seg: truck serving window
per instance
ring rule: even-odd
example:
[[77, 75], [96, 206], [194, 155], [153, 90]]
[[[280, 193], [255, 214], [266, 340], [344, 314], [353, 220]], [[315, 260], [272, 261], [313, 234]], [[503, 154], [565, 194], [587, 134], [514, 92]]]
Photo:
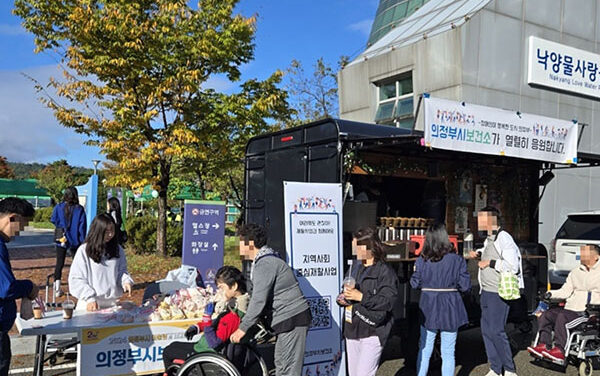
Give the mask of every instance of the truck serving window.
[[568, 218], [559, 230], [556, 237], [558, 239], [569, 239], [592, 240], [600, 240], [600, 215], [576, 215], [570, 216]]

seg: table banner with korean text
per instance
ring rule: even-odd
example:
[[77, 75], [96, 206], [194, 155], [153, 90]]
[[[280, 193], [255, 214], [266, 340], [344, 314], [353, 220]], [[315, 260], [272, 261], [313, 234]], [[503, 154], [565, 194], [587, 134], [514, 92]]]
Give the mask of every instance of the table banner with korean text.
[[529, 114], [437, 98], [424, 97], [425, 145], [434, 148], [475, 153], [506, 156], [568, 164], [577, 163], [577, 148], [578, 126], [576, 122]]
[[157, 322], [101, 328], [82, 329], [78, 361], [78, 375], [110, 376], [119, 375], [140, 375], [156, 373], [162, 373], [164, 369], [162, 354], [165, 347], [174, 341], [185, 341], [184, 333], [189, 326], [196, 323], [198, 319], [188, 320]]
[[200, 273], [206, 286], [211, 285], [214, 289], [216, 287], [214, 280], [217, 270], [223, 266], [224, 248], [224, 237], [226, 206], [224, 201], [205, 201], [185, 200], [184, 211], [184, 227], [182, 261], [183, 265], [195, 266]]
[[597, 68], [600, 63], [600, 55], [592, 52], [532, 36], [530, 36], [528, 42], [528, 67], [527, 84], [534, 86], [538, 86], [588, 97], [600, 98], [600, 75]]
[[346, 375], [341, 329], [342, 321], [341, 310], [335, 302], [343, 280], [342, 221], [342, 188], [340, 184], [284, 182], [286, 245], [288, 261], [295, 273], [301, 288], [310, 306], [312, 317], [312, 323], [308, 333], [302, 375]]

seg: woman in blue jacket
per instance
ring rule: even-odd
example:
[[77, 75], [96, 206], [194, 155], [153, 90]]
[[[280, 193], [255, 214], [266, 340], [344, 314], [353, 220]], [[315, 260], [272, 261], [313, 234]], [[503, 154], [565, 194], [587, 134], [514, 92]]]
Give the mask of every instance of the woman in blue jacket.
[[454, 354], [458, 328], [463, 325], [468, 323], [467, 313], [460, 294], [470, 289], [471, 283], [465, 260], [454, 252], [454, 248], [449, 241], [444, 224], [436, 224], [428, 228], [422, 252], [415, 265], [415, 271], [410, 280], [411, 286], [422, 291], [419, 304], [421, 320], [420, 348], [417, 362], [418, 376], [426, 376], [428, 371], [429, 363], [437, 333], [441, 332], [442, 376], [454, 376], [455, 362]]
[[51, 218], [51, 222], [56, 226], [55, 235], [57, 257], [54, 275], [54, 290], [56, 298], [62, 296], [62, 292], [60, 288], [61, 282], [62, 270], [64, 266], [67, 251], [68, 249], [73, 257], [79, 246], [83, 243], [86, 236], [87, 226], [86, 215], [83, 207], [79, 205], [78, 192], [75, 187], [70, 187], [64, 190], [63, 202], [55, 206]]

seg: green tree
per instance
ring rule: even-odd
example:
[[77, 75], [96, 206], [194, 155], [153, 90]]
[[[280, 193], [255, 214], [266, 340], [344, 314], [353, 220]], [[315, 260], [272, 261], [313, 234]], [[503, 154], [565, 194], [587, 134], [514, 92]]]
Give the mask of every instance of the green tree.
[[[94, 0], [84, 1], [50, 0], [16, 0], [14, 12], [23, 19], [23, 26], [35, 36], [36, 52], [49, 51], [58, 53], [65, 80], [50, 79], [50, 84], [58, 95], [56, 99], [38, 83], [37, 88], [43, 91], [43, 98], [61, 124], [89, 136], [91, 143], [99, 146], [108, 159], [116, 162], [117, 167], [108, 174], [108, 184], [138, 188], [151, 183], [158, 191], [157, 253], [166, 255], [166, 211], [168, 188], [175, 167], [190, 171], [189, 161], [208, 160], [229, 148], [240, 139], [238, 135], [254, 134], [263, 130], [264, 123], [240, 123], [247, 118], [255, 119], [263, 115], [281, 118], [287, 113], [287, 93], [277, 88], [282, 76], [282, 72], [276, 72], [264, 82], [252, 80], [241, 84], [240, 94], [224, 95], [206, 87], [208, 79], [218, 74], [234, 82], [240, 79], [240, 66], [253, 60], [255, 19], [232, 14], [238, 0], [200, 0], [194, 9], [184, 0], [149, 0], [127, 1]], [[253, 116], [241, 117], [237, 113], [249, 113]]]
[[63, 191], [66, 187], [81, 185], [87, 181], [87, 177], [76, 173], [74, 168], [68, 164], [66, 160], [58, 160], [48, 165], [37, 174], [38, 186], [47, 190], [52, 199], [57, 203], [61, 201], [63, 196]]
[[[294, 59], [287, 71], [286, 87], [290, 94], [290, 102], [297, 115], [294, 120], [294, 124], [338, 116], [338, 95], [336, 70], [321, 57], [314, 63], [312, 72], [306, 72], [301, 62]], [[341, 56], [338, 62], [338, 69], [344, 66], [348, 61], [347, 57]]]
[[24, 179], [31, 179], [35, 177], [39, 171], [41, 171], [45, 166], [44, 164], [36, 163], [26, 163], [12, 162], [8, 162], [8, 164], [14, 172], [15, 176], [15, 179], [23, 180]]
[[14, 179], [15, 177], [14, 171], [9, 165], [5, 156], [0, 156], [0, 178]]

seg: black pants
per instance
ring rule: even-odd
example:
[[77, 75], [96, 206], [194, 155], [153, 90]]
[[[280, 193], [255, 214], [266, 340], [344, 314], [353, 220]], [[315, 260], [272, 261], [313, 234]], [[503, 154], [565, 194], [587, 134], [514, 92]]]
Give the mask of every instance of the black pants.
[[173, 363], [174, 359], [179, 359], [186, 360], [187, 358], [196, 354], [196, 352], [193, 347], [194, 347], [194, 342], [173, 342], [166, 347], [163, 351], [163, 360], [165, 368], [165, 372]]
[[[580, 313], [573, 311], [564, 309], [559, 307], [549, 309], [538, 318], [539, 336], [538, 344], [552, 345], [552, 333], [554, 329], [554, 342], [555, 346], [561, 349], [564, 353], [569, 334], [569, 330], [578, 325], [588, 320]], [[574, 324], [570, 325], [571, 321]]]
[[[64, 266], [67, 253], [68, 249], [57, 245], [55, 247], [57, 256], [55, 269], [54, 276], [55, 281], [62, 279], [62, 270]], [[70, 247], [70, 251], [73, 258], [78, 248], [75, 247]]]
[[0, 376], [7, 376], [9, 371], [10, 365], [11, 355], [11, 348], [10, 339], [8, 335], [8, 331], [0, 331]]

